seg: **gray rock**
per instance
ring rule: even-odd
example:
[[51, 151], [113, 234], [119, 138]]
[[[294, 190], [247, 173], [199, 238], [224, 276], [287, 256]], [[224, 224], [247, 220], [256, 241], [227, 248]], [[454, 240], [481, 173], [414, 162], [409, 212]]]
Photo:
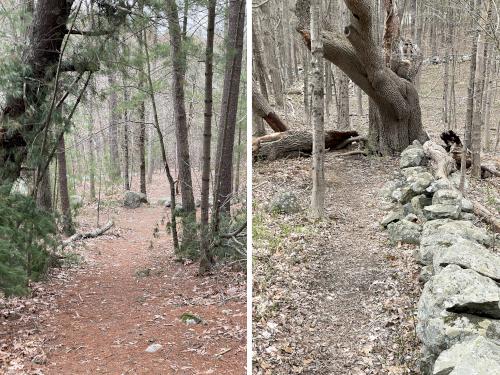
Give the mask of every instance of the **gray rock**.
[[425, 173], [418, 174], [408, 178], [407, 182], [410, 184], [410, 187], [414, 193], [420, 194], [424, 193], [429, 186], [430, 186], [434, 179], [432, 175], [428, 172], [423, 172]]
[[456, 344], [449, 349], [441, 353], [434, 364], [433, 375], [487, 375], [500, 374], [500, 347], [499, 343], [481, 336], [479, 336], [460, 343]]
[[282, 193], [279, 193], [274, 196], [270, 204], [269, 210], [274, 213], [289, 214], [295, 213], [300, 211], [301, 209], [297, 196], [291, 192], [286, 192]]
[[476, 242], [460, 238], [454, 244], [440, 252], [436, 253], [433, 259], [433, 265], [436, 274], [444, 267], [451, 264], [457, 265], [464, 268], [473, 270], [482, 275], [500, 282], [500, 255], [492, 252]]
[[433, 275], [434, 273], [433, 267], [430, 265], [428, 265], [423, 267], [419, 275], [419, 281], [425, 284], [426, 283], [428, 282]]
[[401, 153], [400, 160], [400, 168], [404, 168], [422, 166], [426, 164], [427, 160], [424, 152], [422, 146], [414, 146], [412, 145], [406, 149]]
[[390, 223], [402, 220], [403, 218], [403, 211], [404, 210], [400, 209], [399, 210], [391, 212], [382, 219], [381, 224], [383, 227], [387, 227]]
[[493, 244], [493, 237], [489, 235], [485, 229], [477, 227], [471, 221], [459, 220], [441, 219], [439, 220], [433, 220], [425, 223], [423, 229], [423, 237], [437, 233], [444, 235], [448, 234], [453, 235], [474, 241], [475, 241], [488, 247]]
[[418, 316], [420, 321], [424, 322], [430, 318], [439, 316], [445, 311], [458, 313], [475, 314], [482, 316], [487, 316], [496, 319], [500, 318], [500, 289], [494, 281], [469, 269], [463, 269], [460, 267], [452, 264], [444, 268], [433, 276], [425, 286], [418, 304]]
[[404, 220], [415, 223], [418, 223], [419, 219], [418, 216], [412, 213], [409, 213], [404, 219]]
[[429, 280], [424, 288], [417, 307], [417, 334], [428, 350], [436, 355], [468, 337], [479, 335], [495, 339], [500, 339], [500, 304], [500, 289], [494, 281], [471, 270], [465, 270], [455, 265], [449, 265]]
[[473, 213], [463, 212], [461, 212], [460, 216], [460, 220], [468, 220], [466, 221], [476, 222], [477, 218]]
[[426, 192], [430, 193], [434, 193], [440, 190], [445, 189], [449, 189], [451, 188], [450, 184], [447, 180], [441, 179], [437, 180], [436, 180], [430, 184], [430, 185], [426, 190]]
[[169, 197], [165, 197], [157, 200], [157, 205], [159, 206], [166, 207], [170, 207], [171, 205], [171, 199]]
[[145, 352], [150, 353], [154, 353], [161, 349], [163, 345], [156, 343], [153, 344], [149, 345]]
[[394, 244], [399, 242], [403, 243], [414, 244], [419, 244], [420, 240], [421, 233], [422, 227], [415, 223], [404, 220], [399, 221], [391, 223], [387, 226], [390, 240]]
[[433, 195], [432, 202], [433, 205], [443, 204], [444, 205], [452, 205], [461, 207], [462, 197], [460, 193], [458, 191], [449, 189], [442, 189], [440, 190], [439, 190]]
[[442, 204], [432, 204], [434, 205], [427, 206], [423, 208], [423, 213], [424, 217], [428, 220], [432, 220], [446, 218], [459, 219], [461, 211], [459, 206], [454, 205]]
[[423, 215], [422, 211], [424, 207], [428, 206], [432, 204], [432, 198], [430, 198], [423, 194], [416, 196], [411, 199], [411, 203], [414, 212]]
[[[458, 189], [460, 185], [460, 180], [461, 176], [459, 171], [455, 172], [453, 172], [449, 177], [449, 178], [452, 183], [454, 187]], [[467, 177], [465, 180], [465, 184], [464, 184], [466, 192], [469, 188], [469, 183]]]
[[70, 198], [70, 207], [73, 209], [77, 209], [82, 207], [83, 205], [83, 199], [81, 196], [77, 195], [71, 195]]
[[461, 207], [462, 211], [468, 213], [472, 213], [474, 208], [473, 209], [473, 205], [471, 201], [465, 198], [462, 198], [461, 203]]
[[148, 203], [147, 198], [145, 194], [130, 191], [126, 191], [125, 193], [124, 200], [124, 206], [128, 208], [135, 208], [139, 207], [142, 203]]
[[395, 179], [395, 180], [388, 181], [383, 187], [381, 190], [381, 196], [386, 199], [389, 200], [393, 200], [392, 196], [394, 191], [402, 186], [403, 186], [403, 182], [399, 179]]
[[27, 196], [29, 195], [29, 188], [27, 182], [22, 178], [18, 178], [14, 183], [12, 186], [10, 193], [11, 195], [16, 194]]
[[432, 364], [436, 358], [441, 352], [450, 348], [456, 344], [478, 336], [482, 336], [494, 340], [498, 340], [500, 336], [500, 324], [499, 320], [486, 318], [468, 314], [459, 314], [447, 312], [443, 312], [440, 316], [434, 317], [428, 320], [423, 324], [417, 324], [417, 334], [422, 341], [428, 354], [426, 361], [431, 362], [423, 367], [432, 368]]
[[404, 176], [405, 180], [409, 180], [408, 179], [424, 173], [428, 173], [430, 171], [425, 167], [419, 166], [417, 167], [410, 167], [403, 169], [399, 170], [400, 175]]
[[437, 233], [429, 235], [425, 233], [425, 227], [427, 222], [424, 226], [423, 234], [421, 240], [419, 248], [415, 251], [414, 255], [418, 263], [426, 265], [432, 265], [434, 256], [438, 253], [443, 251], [447, 248], [453, 245], [460, 237], [454, 234], [450, 234], [445, 232], [441, 233]]
[[411, 187], [407, 185], [399, 188], [393, 191], [392, 196], [393, 199], [404, 205], [405, 204], [411, 201], [412, 198], [417, 195], [411, 188]]

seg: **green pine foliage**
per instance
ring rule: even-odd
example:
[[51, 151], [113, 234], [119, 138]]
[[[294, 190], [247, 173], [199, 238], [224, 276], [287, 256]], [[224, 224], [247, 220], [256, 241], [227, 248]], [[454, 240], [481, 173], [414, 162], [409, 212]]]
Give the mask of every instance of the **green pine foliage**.
[[51, 251], [56, 247], [56, 227], [54, 219], [50, 214], [36, 207], [35, 201], [30, 197], [19, 194], [10, 194], [7, 188], [3, 187], [0, 190], [0, 289], [7, 295], [18, 295], [25, 294], [28, 290], [29, 282], [39, 280], [45, 273], [49, 264]]

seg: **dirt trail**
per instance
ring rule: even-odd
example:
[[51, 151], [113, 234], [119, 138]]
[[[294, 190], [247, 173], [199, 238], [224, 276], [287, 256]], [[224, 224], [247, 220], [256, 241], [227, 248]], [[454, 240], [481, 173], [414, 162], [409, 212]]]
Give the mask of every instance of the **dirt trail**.
[[[328, 218], [320, 222], [314, 222], [308, 219], [306, 210], [310, 200], [310, 159], [287, 160], [258, 166], [254, 174], [254, 186], [259, 186], [255, 199], [258, 205], [256, 211], [264, 210], [270, 197], [277, 191], [294, 191], [305, 210], [297, 214], [276, 216], [265, 214], [257, 220], [270, 227], [270, 238], [281, 238], [278, 243], [266, 240], [266, 234], [253, 233], [256, 257], [254, 297], [257, 320], [254, 329], [257, 368], [254, 372], [260, 374], [403, 374], [414, 370], [415, 348], [412, 313], [418, 291], [417, 271], [411, 258], [411, 248], [389, 246], [386, 235], [377, 224], [384, 215], [379, 193], [394, 167], [395, 160], [381, 160], [366, 158], [337, 158], [328, 153], [326, 162], [327, 198]], [[266, 246], [272, 249], [270, 254], [266, 254]]]
[[[137, 209], [129, 210], [122, 207], [106, 208], [102, 214], [101, 223], [110, 217], [115, 220], [116, 226], [100, 238], [85, 240], [75, 251], [86, 258], [79, 267], [56, 271], [48, 283], [41, 283], [33, 300], [22, 300], [21, 315], [29, 310], [31, 314], [2, 324], [10, 331], [5, 345], [0, 345], [0, 354], [22, 351], [11, 363], [21, 363], [12, 367], [8, 374], [153, 374], [244, 374], [246, 358], [246, 292], [245, 275], [222, 269], [212, 277], [202, 278], [196, 276], [197, 264], [182, 264], [175, 261], [170, 237], [164, 230], [165, 208], [144, 205]], [[95, 227], [95, 207], [86, 207], [79, 216], [80, 230]], [[192, 313], [204, 320], [201, 324], [186, 324], [179, 319], [183, 313]], [[152, 344], [161, 344], [161, 349], [153, 353], [144, 351]], [[26, 306], [36, 306], [30, 310]]]

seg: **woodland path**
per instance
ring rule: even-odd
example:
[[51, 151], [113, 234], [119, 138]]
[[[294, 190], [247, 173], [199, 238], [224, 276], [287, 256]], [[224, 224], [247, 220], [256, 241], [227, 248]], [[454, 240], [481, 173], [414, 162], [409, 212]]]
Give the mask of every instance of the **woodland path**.
[[271, 227], [270, 236], [281, 239], [278, 244], [271, 242], [272, 254], [265, 254], [265, 236], [257, 234], [255, 255], [257, 259], [254, 274], [257, 286], [254, 290], [254, 309], [258, 314], [254, 347], [257, 351], [257, 374], [289, 374], [293, 373], [314, 374], [403, 374], [413, 370], [416, 349], [412, 315], [418, 292], [417, 269], [411, 257], [411, 248], [391, 246], [378, 223], [384, 215], [379, 191], [396, 168], [396, 160], [358, 157], [337, 158], [329, 152], [326, 159], [327, 203], [327, 219], [315, 223], [307, 218], [307, 208], [310, 201], [310, 159], [285, 160], [256, 166], [254, 174], [254, 186], [258, 186], [255, 201], [259, 203], [256, 212], [262, 210], [276, 191], [293, 191], [299, 198], [303, 209], [299, 214], [274, 216], [267, 214], [257, 220]]
[[[134, 210], [118, 207], [106, 209], [100, 221], [105, 222], [108, 216], [115, 218], [115, 227], [101, 237], [84, 241], [76, 251], [85, 255], [85, 262], [79, 267], [56, 272], [48, 284], [43, 284], [43, 296], [37, 297], [43, 301], [50, 297], [49, 307], [30, 320], [36, 328], [32, 330], [42, 334], [44, 365], [36, 366], [43, 374], [152, 374], [244, 374], [246, 359], [246, 287], [244, 273], [218, 271], [214, 276], [202, 278], [196, 276], [197, 264], [182, 264], [174, 260], [171, 239], [166, 233], [162, 222], [166, 212], [164, 208], [144, 205]], [[89, 207], [80, 214], [79, 220], [87, 228], [95, 227], [95, 218]], [[181, 315], [188, 312], [204, 319], [202, 324], [188, 325], [180, 320]], [[153, 342], [163, 346], [155, 353], [144, 352]], [[13, 332], [13, 336], [20, 337], [20, 333]], [[152, 234], [159, 227], [157, 234]]]

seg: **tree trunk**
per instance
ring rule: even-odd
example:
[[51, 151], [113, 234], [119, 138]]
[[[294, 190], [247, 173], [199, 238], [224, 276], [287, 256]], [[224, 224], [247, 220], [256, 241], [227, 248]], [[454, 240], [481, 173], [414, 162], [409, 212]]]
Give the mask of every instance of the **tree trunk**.
[[321, 0], [312, 0], [310, 9], [311, 15], [311, 50], [312, 54], [311, 71], [311, 91], [312, 101], [311, 114], [313, 133], [312, 174], [313, 185], [312, 189], [311, 206], [311, 214], [313, 218], [322, 218], [324, 214], [325, 188], [324, 165], [325, 142], [324, 127], [324, 100], [323, 69], [322, 62], [323, 48], [320, 33], [320, 14]]
[[118, 125], [117, 102], [116, 83], [115, 78], [113, 73], [108, 74], [108, 83], [111, 91], [109, 98], [109, 107], [110, 119], [108, 132], [109, 142], [109, 163], [110, 167], [109, 172], [112, 180], [115, 181], [120, 177], [120, 166], [118, 148]]
[[[30, 29], [29, 41], [23, 54], [22, 63], [27, 67], [26, 71], [16, 93], [7, 95], [5, 106], [1, 109], [0, 128], [0, 182], [11, 185], [20, 175], [22, 165], [26, 158], [29, 146], [40, 131], [43, 124], [30, 118], [31, 116], [20, 117], [26, 113], [27, 108], [33, 108], [29, 111], [38, 117], [40, 108], [48, 93], [49, 84], [53, 79], [61, 50], [62, 42], [66, 33], [66, 26], [73, 2], [72, 0], [38, 0], [36, 4]], [[14, 131], [7, 132], [7, 124], [12, 121], [20, 122], [21, 126]]]
[[45, 211], [52, 212], [52, 196], [50, 180], [50, 172], [48, 168], [42, 175], [41, 178], [40, 187], [38, 191], [37, 198], [37, 206], [45, 210]]
[[170, 170], [166, 153], [162, 132], [160, 126], [154, 91], [154, 88], [151, 76], [151, 69], [148, 45], [147, 36], [147, 31], [144, 29], [143, 38], [139, 38], [139, 42], [143, 44], [146, 60], [146, 76], [148, 84], [148, 90], [151, 101], [153, 113], [153, 125], [155, 128], [158, 136], [164, 169], [169, 183], [171, 204], [170, 208], [171, 210], [171, 222], [172, 236], [174, 248], [174, 251], [178, 254], [180, 250], [177, 231], [176, 196], [175, 182]]
[[260, 43], [259, 35], [256, 31], [256, 22], [255, 17], [252, 20], [253, 27], [252, 28], [252, 33], [253, 55], [253, 60], [255, 64], [255, 68], [254, 73], [256, 75], [260, 88], [262, 94], [266, 100], [269, 100], [268, 91], [267, 87], [268, 87], [266, 68], [265, 69], [264, 60], [262, 54], [261, 41]]
[[[415, 55], [413, 61], [399, 59], [399, 56], [392, 56], [393, 60], [390, 68], [386, 66], [383, 51], [373, 38], [371, 5], [369, 0], [362, 1], [344, 0], [350, 11], [350, 18], [351, 24], [345, 27], [343, 35], [327, 30], [322, 30], [323, 44], [323, 56], [337, 66], [370, 97], [370, 136], [371, 146], [375, 152], [385, 155], [393, 155], [402, 151], [415, 140], [424, 142], [429, 138], [422, 128], [421, 115], [418, 93], [412, 82], [420, 66], [421, 56]], [[296, 7], [296, 13], [299, 19], [298, 31], [302, 36], [306, 44], [310, 49], [309, 10], [310, 0], [297, 0]]]
[[350, 120], [349, 85], [349, 78], [342, 72], [340, 72], [338, 82], [339, 82], [338, 107], [338, 121], [337, 130], [344, 131], [350, 129]]
[[276, 114], [263, 95], [258, 92], [255, 83], [252, 87], [252, 103], [253, 113], [261, 118], [271, 127], [273, 131], [278, 132], [282, 132], [288, 130], [286, 125], [277, 114]]
[[89, 160], [89, 181], [90, 187], [89, 192], [90, 190], [90, 199], [94, 201], [96, 197], [95, 180], [95, 172], [96, 168], [95, 155], [95, 144], [93, 131], [94, 129], [94, 117], [92, 113], [92, 108], [89, 108], [90, 118], [88, 129], [88, 138]]
[[71, 210], [69, 197], [67, 179], [67, 171], [65, 149], [65, 144], [64, 135], [60, 139], [58, 146], [58, 151], [57, 156], [58, 160], [59, 188], [59, 192], [61, 203], [62, 218], [63, 232], [68, 236], [73, 235], [75, 232], [74, 227], [72, 221]]
[[[188, 214], [193, 215], [195, 211], [195, 205], [191, 172], [191, 166], [189, 150], [188, 132], [185, 106], [184, 79], [187, 61], [185, 52], [182, 45], [181, 35], [178, 18], [178, 10], [175, 0], [167, 0], [167, 18], [169, 27], [170, 43], [173, 50], [172, 57], [173, 79], [172, 88], [176, 122], [177, 157], [179, 172], [179, 181], [181, 193], [183, 210]], [[185, 235], [188, 232], [185, 227]]]
[[140, 192], [147, 195], [146, 182], [146, 168], [145, 147], [146, 127], [145, 123], [146, 119], [145, 112], [145, 105], [144, 101], [140, 101], [138, 109], [139, 125], [139, 130], [137, 142], [137, 148], [139, 165], [140, 173]]
[[[126, 108], [123, 114], [123, 142], [122, 146], [124, 162], [123, 165], [123, 171], [124, 189], [128, 191], [130, 188], [130, 179], [129, 172], [130, 168], [129, 147], [129, 114]], [[126, 104], [129, 100], [129, 93], [127, 87], [124, 86], [123, 92], [124, 97], [124, 101]], [[123, 83], [125, 86], [125, 76]]]
[[205, 67], [205, 106], [203, 136], [203, 155], [202, 176], [201, 199], [201, 220], [200, 243], [201, 256], [199, 270], [200, 274], [205, 274], [210, 271], [214, 262], [214, 258], [211, 249], [211, 240], [209, 224], [209, 199], [211, 159], [211, 129], [213, 100], [212, 95], [213, 87], [213, 55], [214, 41], [215, 17], [217, 0], [210, 0], [208, 7], [207, 42], [206, 46]]
[[232, 182], [233, 154], [236, 120], [238, 109], [239, 90], [242, 64], [243, 44], [243, 40], [245, 17], [245, 0], [230, 0], [228, 13], [229, 21], [228, 38], [226, 54], [226, 61], [221, 113], [221, 120], [219, 128], [217, 151], [215, 190], [214, 199], [214, 215], [212, 220], [214, 232], [218, 232], [219, 226], [220, 213], [230, 213], [230, 202], [232, 194]]

